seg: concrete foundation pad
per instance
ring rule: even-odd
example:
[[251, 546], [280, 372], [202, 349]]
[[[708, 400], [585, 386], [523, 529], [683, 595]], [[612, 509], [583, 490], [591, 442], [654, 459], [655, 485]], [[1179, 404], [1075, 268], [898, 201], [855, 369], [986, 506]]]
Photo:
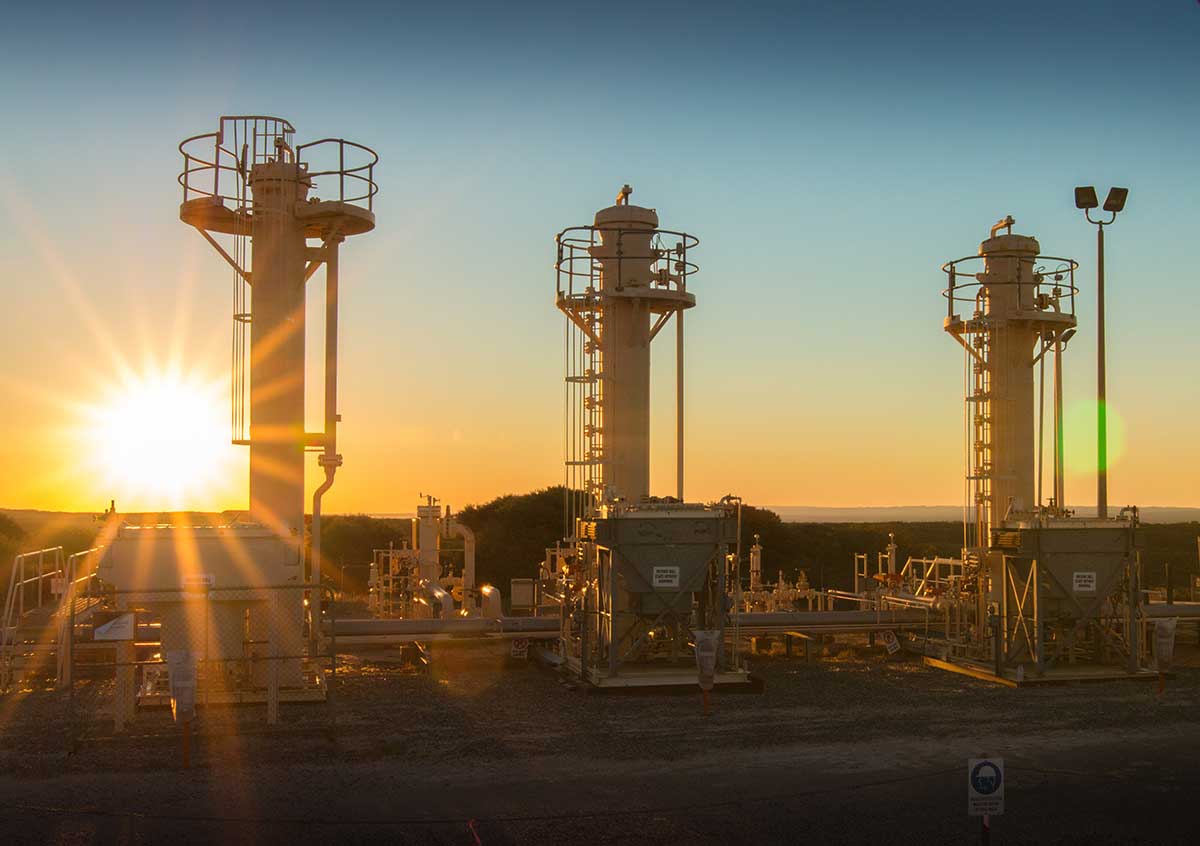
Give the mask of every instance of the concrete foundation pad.
[[[1133, 674], [1110, 667], [1086, 666], [1073, 666], [1053, 668], [1038, 676], [1028, 674], [1019, 680], [1012, 670], [1007, 671], [1001, 676], [997, 676], [991, 668], [980, 664], [941, 660], [927, 656], [923, 659], [925, 666], [931, 667], [965, 675], [981, 680], [1010, 687], [1028, 687], [1079, 682], [1098, 682], [1124, 680], [1137, 681], [1153, 681], [1158, 679], [1158, 673], [1148, 670], [1141, 670]], [[1168, 673], [1166, 677], [1171, 678], [1174, 674]]]

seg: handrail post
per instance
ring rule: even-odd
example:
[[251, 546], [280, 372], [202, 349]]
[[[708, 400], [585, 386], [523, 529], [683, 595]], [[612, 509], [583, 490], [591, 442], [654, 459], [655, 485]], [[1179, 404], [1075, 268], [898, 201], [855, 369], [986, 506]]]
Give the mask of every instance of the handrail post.
[[951, 263], [949, 272], [948, 307], [948, 312], [947, 317], [953, 319], [953, 312], [955, 291], [956, 279], [956, 269]]

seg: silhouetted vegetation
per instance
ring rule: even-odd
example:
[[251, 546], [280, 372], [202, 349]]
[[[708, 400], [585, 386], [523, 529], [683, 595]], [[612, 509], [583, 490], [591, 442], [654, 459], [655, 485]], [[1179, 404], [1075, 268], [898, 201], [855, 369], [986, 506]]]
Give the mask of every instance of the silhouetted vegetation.
[[[889, 532], [894, 532], [901, 562], [908, 557], [958, 556], [962, 545], [962, 525], [956, 522], [886, 523], [788, 523], [771, 511], [747, 505], [742, 508], [743, 556], [747, 555], [756, 533], [764, 547], [764, 577], [773, 582], [779, 570], [791, 581], [804, 569], [812, 586], [847, 589], [853, 586], [853, 554], [863, 552], [873, 555], [886, 549]], [[465, 507], [457, 516], [477, 534], [477, 579], [500, 587], [507, 597], [510, 579], [535, 576], [546, 549], [562, 536], [564, 527], [564, 488], [557, 485], [526, 494], [502, 496], [484, 504]], [[344, 574], [346, 591], [362, 591], [373, 549], [409, 541], [411, 535], [410, 520], [356, 516], [326, 516], [323, 532], [326, 577], [338, 585]], [[1197, 538], [1200, 534], [1200, 523], [1144, 524], [1146, 547], [1143, 556], [1147, 581], [1152, 585], [1164, 585], [1164, 562], [1171, 562], [1177, 589], [1184, 590], [1197, 570]]]
[[[958, 556], [962, 542], [962, 526], [955, 522], [823, 523], [787, 523], [772, 511], [747, 505], [742, 508], [743, 556], [747, 555], [756, 533], [764, 547], [764, 578], [773, 582], [781, 569], [789, 581], [804, 569], [812, 586], [847, 589], [853, 586], [853, 554], [859, 552], [874, 553], [886, 550], [889, 532], [894, 532], [901, 562], [907, 557]], [[477, 534], [477, 580], [499, 586], [507, 597], [510, 579], [535, 576], [546, 547], [560, 539], [564, 529], [564, 487], [554, 486], [524, 494], [503, 496], [482, 504], [465, 507], [457, 516]], [[411, 521], [406, 518], [377, 518], [364, 515], [333, 515], [323, 518], [324, 580], [351, 593], [364, 592], [373, 550], [411, 542]], [[7, 586], [13, 556], [19, 552], [62, 545], [66, 555], [93, 546], [99, 525], [91, 515], [42, 512], [0, 513], [0, 591]], [[1171, 563], [1173, 583], [1182, 596], [1200, 570], [1197, 563], [1200, 522], [1143, 524], [1146, 549], [1143, 553], [1144, 570], [1148, 586], [1165, 586], [1165, 564]], [[126, 516], [130, 522], [216, 524], [229, 520], [230, 514], [165, 513]], [[460, 545], [454, 538], [445, 547]]]
[[6, 589], [9, 578], [9, 567], [5, 566], [5, 562], [10, 562], [22, 549], [27, 536], [25, 531], [9, 516], [0, 513], [0, 588]]

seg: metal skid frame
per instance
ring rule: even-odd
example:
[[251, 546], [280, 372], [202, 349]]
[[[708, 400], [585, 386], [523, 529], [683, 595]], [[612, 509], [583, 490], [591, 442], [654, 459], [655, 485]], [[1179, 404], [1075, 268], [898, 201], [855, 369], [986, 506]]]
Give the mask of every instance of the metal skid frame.
[[[600, 687], [656, 686], [682, 683], [695, 684], [696, 672], [690, 635], [693, 626], [720, 631], [720, 642], [725, 643], [727, 613], [725, 577], [728, 543], [716, 543], [704, 566], [701, 584], [682, 583], [678, 588], [660, 589], [649, 583], [639, 596], [660, 607], [652, 617], [635, 607], [619, 608], [619, 581], [634, 568], [618, 547], [609, 547], [587, 540], [577, 543], [575, 560], [582, 569], [583, 586], [562, 616], [562, 642], [567, 664], [580, 678]], [[745, 681], [744, 675], [724, 648], [718, 655], [718, 682]], [[680, 600], [697, 595], [700, 601], [689, 601], [684, 609]], [[646, 655], [647, 646], [653, 644], [653, 655]], [[633, 624], [627, 631], [621, 623]], [[658, 635], [665, 627], [666, 637]]]
[[[1127, 674], [1137, 674], [1140, 664], [1138, 629], [1137, 551], [1141, 543], [1135, 517], [1123, 524], [1110, 520], [1107, 527], [1081, 525], [1077, 530], [1129, 532], [1121, 566], [1104, 568], [1103, 563], [1071, 566], [1095, 566], [1098, 579], [1091, 608], [1086, 608], [1056, 566], [1055, 552], [1043, 548], [1041, 535], [1070, 527], [1062, 521], [1049, 521], [1048, 525], [1020, 531], [1021, 535], [1028, 533], [1032, 548], [1013, 555], [1011, 550], [995, 550], [1002, 553], [1000, 573], [1004, 581], [995, 622], [999, 642], [995, 645], [994, 666], [997, 675], [1029, 663], [1038, 677], [1075, 664], [1077, 657], [1089, 657], [1092, 665], [1113, 665], [1124, 661]], [[1070, 613], [1054, 617], [1050, 607], [1064, 604]], [[1080, 655], [1090, 650], [1091, 656]]]

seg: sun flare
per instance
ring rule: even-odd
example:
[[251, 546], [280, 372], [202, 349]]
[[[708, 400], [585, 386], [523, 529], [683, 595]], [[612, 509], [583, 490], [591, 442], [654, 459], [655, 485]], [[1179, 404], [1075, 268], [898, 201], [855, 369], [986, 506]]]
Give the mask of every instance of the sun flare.
[[109, 388], [98, 403], [86, 408], [86, 430], [96, 471], [101, 475], [114, 497], [142, 509], [175, 509], [213, 507], [212, 499], [224, 485], [230, 469], [225, 384], [175, 374], [150, 374], [128, 379]]

